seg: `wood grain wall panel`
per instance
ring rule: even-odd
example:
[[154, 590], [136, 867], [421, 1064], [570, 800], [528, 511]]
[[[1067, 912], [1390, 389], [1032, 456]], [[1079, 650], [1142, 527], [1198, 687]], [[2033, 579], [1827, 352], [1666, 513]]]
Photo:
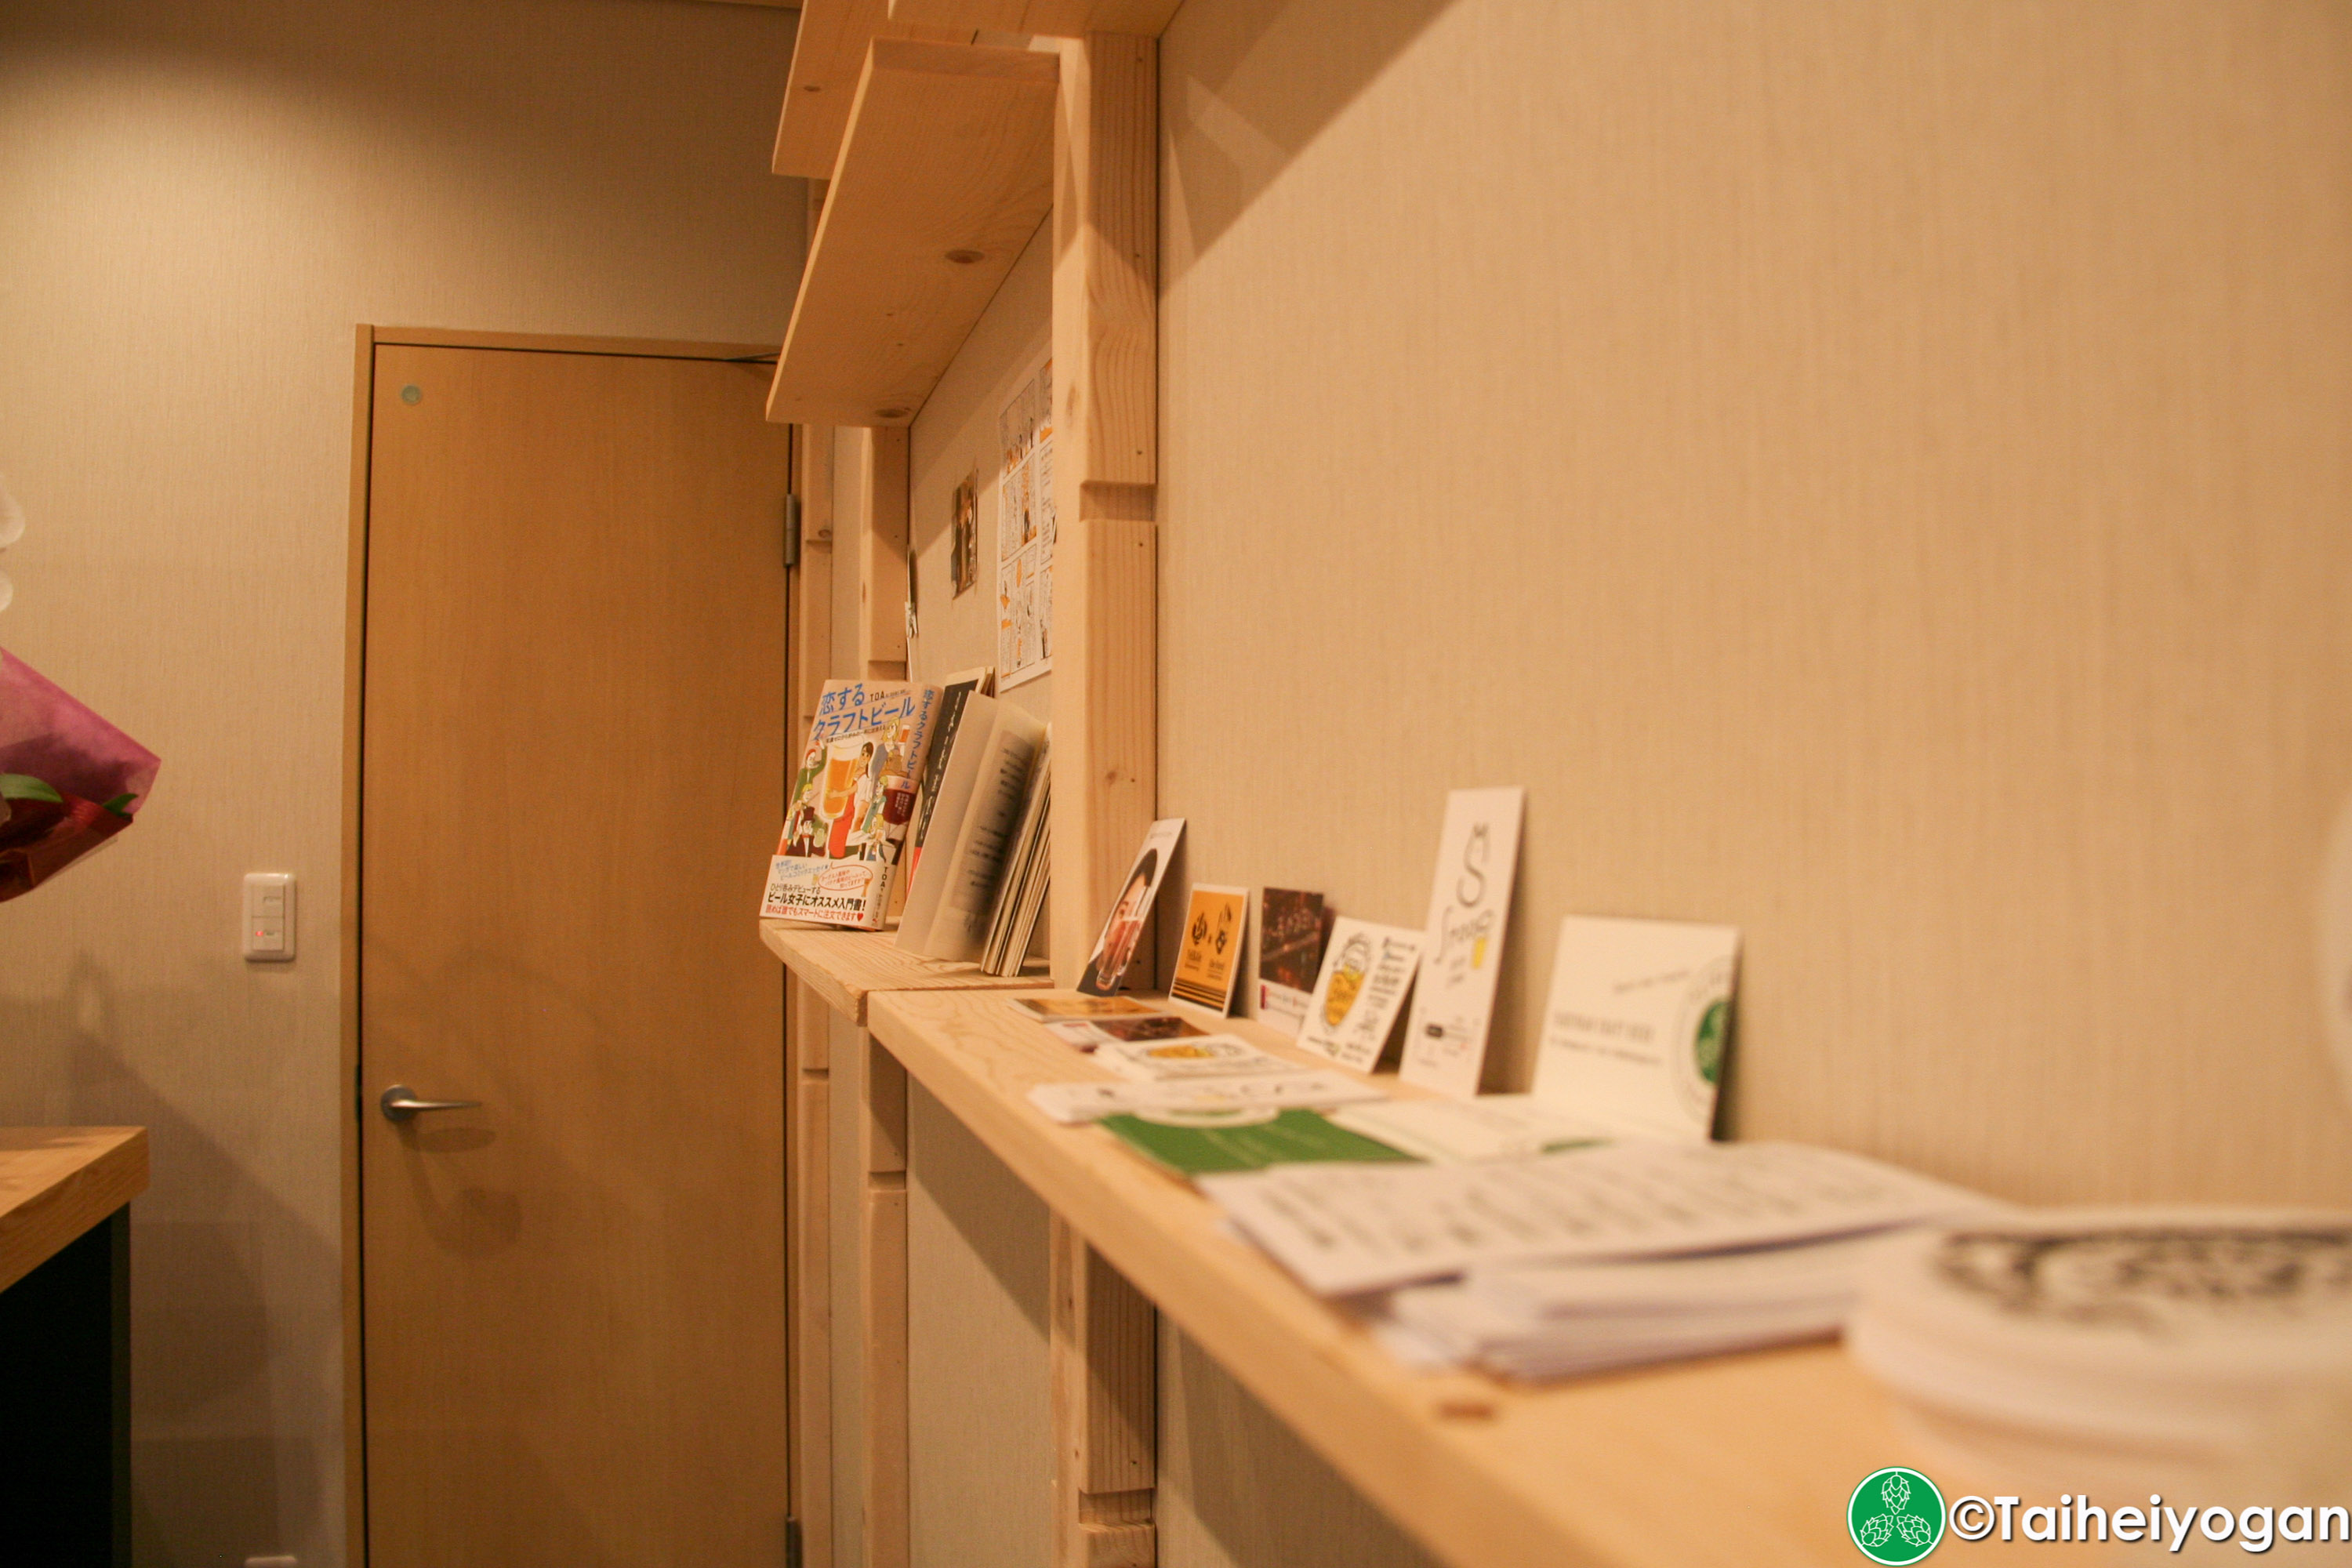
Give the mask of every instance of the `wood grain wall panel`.
[[1728, 1121], [1739, 1135], [1812, 1139], [1893, 1158], [2018, 1199], [2346, 1199], [2352, 1192], [2352, 1127], [2323, 1053], [2312, 954], [2314, 877], [2326, 825], [2352, 784], [2352, 11], [2312, 5], [1792, 4], [1754, 8], [1463, 0], [1361, 28], [1343, 0], [1192, 0], [1164, 34], [1160, 810], [1189, 817], [1194, 878], [1324, 889], [1344, 913], [1418, 920], [1446, 787], [1528, 784], [1525, 867], [1491, 1080], [1525, 1083], [1559, 917], [1580, 910], [1730, 921], [1747, 932]]

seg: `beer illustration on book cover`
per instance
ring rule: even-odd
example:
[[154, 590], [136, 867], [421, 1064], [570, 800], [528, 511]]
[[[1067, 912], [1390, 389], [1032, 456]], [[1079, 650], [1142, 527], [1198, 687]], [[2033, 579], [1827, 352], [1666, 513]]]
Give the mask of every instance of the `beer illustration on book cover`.
[[915, 801], [916, 787], [940, 705], [940, 689], [898, 682], [835, 681], [824, 687], [793, 784], [783, 830], [763, 896], [761, 915], [875, 930], [883, 925]]

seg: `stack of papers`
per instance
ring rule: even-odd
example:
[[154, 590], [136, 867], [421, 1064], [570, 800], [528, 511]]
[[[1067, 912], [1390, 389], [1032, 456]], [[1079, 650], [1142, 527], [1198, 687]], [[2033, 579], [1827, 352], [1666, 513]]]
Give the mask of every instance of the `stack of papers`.
[[1051, 1120], [1065, 1124], [1081, 1124], [1118, 1114], [1150, 1115], [1186, 1125], [1230, 1124], [1249, 1114], [1286, 1108], [1326, 1108], [1381, 1098], [1381, 1090], [1337, 1070], [1324, 1069], [1222, 1079], [1045, 1084], [1028, 1091], [1029, 1101]]
[[1461, 1281], [1397, 1290], [1371, 1313], [1374, 1329], [1402, 1360], [1423, 1366], [1479, 1365], [1507, 1377], [1536, 1380], [1834, 1335], [1853, 1309], [1864, 1267], [1888, 1240], [1886, 1232], [1721, 1254], [1654, 1260], [1513, 1267], [1475, 1270]]
[[1507, 1265], [1661, 1258], [1719, 1252], [1885, 1229], [1965, 1214], [1982, 1204], [1973, 1194], [1859, 1156], [1794, 1144], [1689, 1144], [1624, 1142], [1517, 1160], [1474, 1163], [1363, 1166], [1286, 1165], [1257, 1173], [1203, 1178], [1201, 1184], [1240, 1229], [1318, 1295], [1336, 1296], [1379, 1290]]

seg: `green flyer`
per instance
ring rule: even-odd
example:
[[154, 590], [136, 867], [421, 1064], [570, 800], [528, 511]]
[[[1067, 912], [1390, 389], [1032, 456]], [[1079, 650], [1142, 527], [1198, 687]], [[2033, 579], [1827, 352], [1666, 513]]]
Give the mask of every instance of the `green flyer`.
[[1410, 1162], [1415, 1158], [1391, 1146], [1338, 1126], [1316, 1111], [1292, 1109], [1269, 1117], [1262, 1110], [1242, 1110], [1217, 1125], [1197, 1117], [1151, 1121], [1129, 1113], [1104, 1118], [1099, 1124], [1144, 1158], [1181, 1176], [1256, 1170], [1277, 1164], [1307, 1162]]

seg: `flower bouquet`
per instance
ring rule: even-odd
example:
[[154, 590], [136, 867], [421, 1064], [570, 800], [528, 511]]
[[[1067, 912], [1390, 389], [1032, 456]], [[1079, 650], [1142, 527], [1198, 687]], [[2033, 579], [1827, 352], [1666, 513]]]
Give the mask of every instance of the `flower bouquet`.
[[151, 788], [161, 760], [93, 711], [7, 652], [0, 649], [0, 902], [29, 891], [129, 826]]

